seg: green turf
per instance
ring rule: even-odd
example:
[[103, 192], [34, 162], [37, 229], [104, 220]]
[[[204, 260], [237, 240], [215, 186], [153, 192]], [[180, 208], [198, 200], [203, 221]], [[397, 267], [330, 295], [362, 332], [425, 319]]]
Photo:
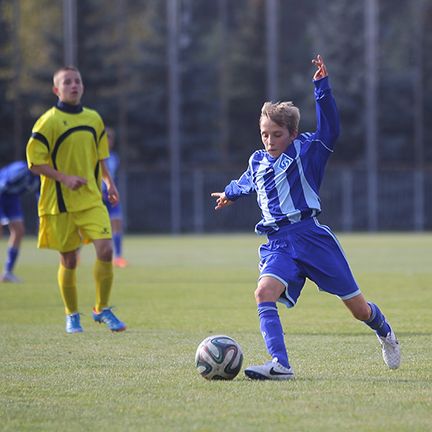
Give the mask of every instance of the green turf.
[[[432, 234], [340, 235], [341, 240], [357, 279], [367, 298], [379, 304], [393, 325], [401, 343], [404, 362], [398, 371], [390, 371], [384, 365], [376, 338], [368, 328], [354, 320], [336, 298], [317, 291], [314, 285], [307, 284], [296, 308], [290, 310], [280, 307], [290, 358], [297, 375], [294, 382], [255, 382], [245, 379], [243, 372], [232, 382], [208, 382], [194, 369], [194, 354], [199, 342], [210, 334], [229, 334], [243, 346], [245, 365], [268, 360], [259, 330], [253, 295], [257, 274], [257, 248], [262, 240], [252, 234], [233, 236], [164, 236], [128, 237], [125, 242], [126, 257], [132, 262], [129, 268], [116, 270], [112, 301], [119, 316], [129, 327], [125, 333], [113, 334], [91, 320], [91, 309], [94, 293], [92, 282], [93, 249], [88, 245], [82, 252], [78, 276], [80, 305], [85, 333], [76, 335], [65, 335], [63, 311], [56, 283], [57, 255], [53, 252], [36, 250], [34, 237], [26, 239], [16, 272], [25, 282], [19, 285], [0, 284], [0, 431], [7, 431], [241, 431], [429, 431], [432, 426]], [[1, 243], [3, 256], [6, 244], [4, 238]]]

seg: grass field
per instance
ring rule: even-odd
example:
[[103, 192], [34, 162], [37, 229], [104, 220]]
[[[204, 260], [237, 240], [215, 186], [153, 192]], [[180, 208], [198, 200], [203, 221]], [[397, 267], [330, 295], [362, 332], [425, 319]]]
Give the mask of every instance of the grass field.
[[[376, 337], [366, 326], [354, 320], [336, 298], [317, 291], [314, 285], [307, 284], [297, 306], [291, 310], [279, 306], [291, 361], [298, 379], [291, 382], [254, 382], [246, 379], [242, 371], [235, 380], [228, 382], [210, 382], [202, 378], [194, 369], [194, 354], [199, 342], [210, 334], [229, 334], [241, 344], [245, 359], [244, 365], [268, 360], [260, 333], [253, 295], [257, 274], [257, 248], [261, 240], [252, 234], [232, 236], [158, 236], [128, 237], [125, 242], [126, 257], [132, 262], [129, 268], [116, 270], [112, 301], [120, 318], [128, 324], [128, 331], [114, 335], [90, 319], [95, 290], [92, 283], [93, 247], [83, 249], [78, 275], [80, 303], [84, 333], [70, 336], [65, 333], [63, 310], [56, 283], [57, 257], [56, 252], [36, 250], [35, 238], [26, 238], [16, 273], [25, 280], [21, 285], [0, 284], [0, 431], [7, 431], [294, 431], [431, 431], [432, 424], [432, 234], [341, 235], [340, 239], [359, 283], [367, 298], [378, 303], [394, 327], [402, 345], [403, 363], [398, 371], [390, 371], [384, 366]], [[4, 238], [0, 244], [3, 259], [6, 244]]]

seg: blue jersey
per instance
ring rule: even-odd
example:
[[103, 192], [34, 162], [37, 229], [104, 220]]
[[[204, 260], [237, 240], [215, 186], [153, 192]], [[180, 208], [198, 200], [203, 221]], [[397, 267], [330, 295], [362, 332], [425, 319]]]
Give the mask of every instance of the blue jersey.
[[32, 174], [25, 161], [16, 161], [0, 169], [0, 225], [7, 225], [13, 221], [23, 220], [24, 216], [20, 200], [20, 196], [26, 192], [34, 192], [38, 195], [39, 187], [39, 177]]
[[20, 195], [26, 192], [36, 192], [39, 187], [39, 177], [32, 174], [30, 170], [29, 170], [25, 161], [16, 161], [0, 169], [0, 194]]
[[282, 226], [298, 222], [318, 215], [321, 211], [319, 192], [327, 161], [333, 150], [335, 142], [339, 134], [339, 118], [336, 104], [331, 92], [328, 77], [314, 81], [315, 89], [317, 124], [317, 130], [312, 133], [301, 133], [278, 158], [274, 158], [264, 150], [255, 151], [250, 158], [247, 169], [238, 180], [233, 180], [225, 189], [225, 194], [228, 199], [234, 201], [240, 197], [256, 191], [258, 204], [262, 212], [262, 219], [256, 226], [256, 233], [261, 234], [270, 234], [276, 232]]

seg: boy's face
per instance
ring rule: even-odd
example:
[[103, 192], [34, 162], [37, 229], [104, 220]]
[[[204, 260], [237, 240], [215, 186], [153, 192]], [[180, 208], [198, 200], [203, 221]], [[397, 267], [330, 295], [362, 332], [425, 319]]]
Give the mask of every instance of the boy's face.
[[80, 73], [76, 71], [72, 70], [60, 71], [55, 77], [54, 82], [53, 91], [58, 97], [60, 101], [72, 105], [77, 105], [81, 102], [81, 98], [84, 92], [84, 88], [81, 77]]
[[285, 151], [295, 138], [297, 135], [297, 133], [290, 134], [289, 130], [285, 127], [280, 126], [268, 118], [263, 118], [260, 123], [261, 138], [264, 145], [265, 149], [272, 157], [277, 158]]

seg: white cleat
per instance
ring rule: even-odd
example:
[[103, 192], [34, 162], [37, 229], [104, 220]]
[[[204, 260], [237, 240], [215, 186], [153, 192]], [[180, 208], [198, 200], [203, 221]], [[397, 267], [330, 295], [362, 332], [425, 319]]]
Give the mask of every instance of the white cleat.
[[287, 368], [280, 364], [277, 358], [272, 359], [274, 360], [268, 362], [263, 365], [251, 366], [245, 369], [246, 376], [254, 380], [290, 380], [295, 378], [294, 372], [292, 368]]
[[377, 337], [381, 345], [382, 349], [382, 353], [384, 361], [390, 369], [396, 369], [400, 366], [401, 358], [400, 348], [399, 343], [392, 329], [386, 337], [382, 337], [377, 334]]
[[12, 283], [20, 283], [21, 281], [20, 279], [11, 272], [6, 272], [4, 273], [3, 273], [0, 280], [1, 282]]

